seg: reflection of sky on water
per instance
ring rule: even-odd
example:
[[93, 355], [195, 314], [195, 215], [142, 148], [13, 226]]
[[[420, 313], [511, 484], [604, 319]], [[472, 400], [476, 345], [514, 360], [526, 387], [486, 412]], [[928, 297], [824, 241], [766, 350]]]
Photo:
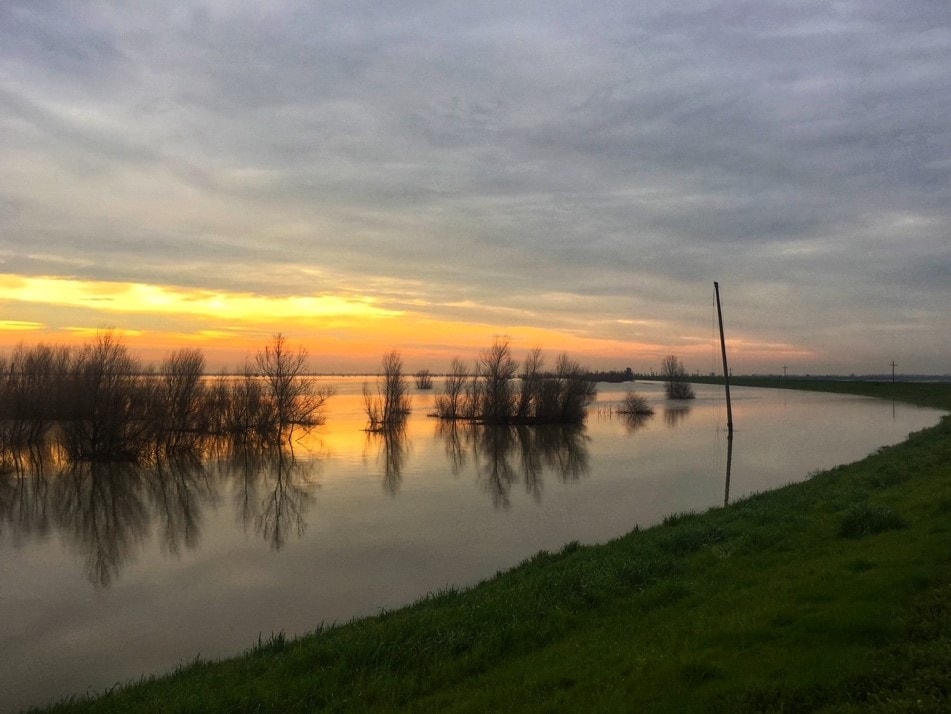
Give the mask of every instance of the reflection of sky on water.
[[[360, 379], [342, 383], [329, 405], [327, 425], [295, 439], [292, 453], [257, 449], [220, 451], [203, 463], [168, 462], [156, 467], [44, 463], [37, 477], [8, 474], [0, 479], [0, 665], [12, 707], [169, 668], [196, 655], [215, 657], [242, 651], [262, 634], [303, 632], [319, 625], [398, 606], [450, 584], [469, 585], [542, 549], [556, 550], [567, 541], [598, 542], [656, 522], [668, 513], [723, 504], [727, 454], [725, 411], [719, 388], [700, 386], [693, 402], [664, 402], [660, 384], [638, 383], [632, 387], [653, 402], [656, 416], [636, 422], [610, 411], [632, 385], [603, 385], [584, 429], [493, 428], [437, 422], [424, 416], [432, 410], [433, 393], [414, 393], [413, 413], [401, 433], [365, 434]], [[938, 412], [853, 397], [736, 388], [730, 499], [806, 477], [813, 470], [856, 459], [937, 420]]]

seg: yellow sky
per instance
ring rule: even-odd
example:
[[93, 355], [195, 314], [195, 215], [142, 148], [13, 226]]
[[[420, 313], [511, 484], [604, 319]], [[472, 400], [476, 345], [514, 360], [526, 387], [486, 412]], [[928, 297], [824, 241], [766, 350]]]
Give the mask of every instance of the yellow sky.
[[[563, 351], [592, 368], [649, 370], [671, 347], [648, 340], [599, 338], [573, 331], [513, 324], [447, 320], [428, 313], [425, 306], [414, 306], [413, 310], [389, 308], [373, 298], [356, 294], [340, 295], [272, 296], [148, 284], [0, 274], [0, 349], [7, 349], [21, 342], [83, 343], [105, 328], [114, 328], [125, 342], [146, 361], [159, 361], [171, 349], [183, 346], [201, 347], [211, 369], [232, 369], [241, 365], [277, 332], [309, 350], [312, 369], [319, 372], [373, 372], [383, 354], [395, 348], [401, 352], [409, 369], [444, 370], [455, 356], [471, 361], [497, 338], [509, 339], [516, 357], [539, 346], [550, 360]], [[693, 370], [709, 371], [711, 347], [703, 336], [686, 340], [678, 351]], [[750, 354], [763, 350], [772, 353], [788, 351], [788, 345], [759, 346], [740, 342], [736, 344]]]

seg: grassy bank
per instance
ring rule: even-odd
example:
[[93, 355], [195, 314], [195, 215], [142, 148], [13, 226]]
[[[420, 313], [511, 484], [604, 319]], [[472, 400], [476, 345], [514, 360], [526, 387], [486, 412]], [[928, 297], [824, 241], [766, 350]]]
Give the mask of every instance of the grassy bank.
[[[170, 676], [119, 689], [97, 699], [72, 702], [62, 708], [86, 711], [454, 710], [761, 711], [940, 711], [951, 702], [951, 419], [854, 464], [838, 467], [804, 482], [702, 514], [671, 516], [661, 525], [594, 548], [569, 545], [556, 554], [542, 553], [511, 571], [464, 592], [443, 592], [408, 608], [336, 627], [293, 641], [277, 635], [236, 659], [189, 665]], [[841, 383], [851, 393], [867, 393], [951, 409], [951, 385], [868, 385]]]

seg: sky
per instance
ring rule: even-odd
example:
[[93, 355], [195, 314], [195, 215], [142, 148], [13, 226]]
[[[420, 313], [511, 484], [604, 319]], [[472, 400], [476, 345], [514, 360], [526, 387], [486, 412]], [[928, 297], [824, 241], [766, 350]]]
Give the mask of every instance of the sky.
[[539, 346], [551, 362], [562, 351], [591, 368], [656, 369], [666, 354], [679, 355], [690, 373], [720, 370], [712, 286], [719, 280], [730, 365], [736, 373], [843, 374], [910, 373], [951, 373], [951, 5], [946, 0], [518, 2], [215, 1], [131, 2], [3, 0], [0, 4], [0, 352], [22, 343], [80, 344], [111, 327], [142, 359], [155, 360], [177, 347], [202, 347], [212, 367], [238, 366], [279, 332], [308, 351], [315, 371], [368, 371], [391, 349], [400, 350], [407, 368], [445, 369], [453, 356], [471, 360], [497, 339], [509, 339], [516, 358]]

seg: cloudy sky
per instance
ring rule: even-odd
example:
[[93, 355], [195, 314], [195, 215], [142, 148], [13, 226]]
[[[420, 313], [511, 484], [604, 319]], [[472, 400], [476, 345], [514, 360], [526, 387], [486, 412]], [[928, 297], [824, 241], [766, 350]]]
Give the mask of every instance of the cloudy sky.
[[649, 369], [668, 353], [681, 355], [690, 371], [714, 370], [713, 280], [720, 282], [734, 372], [883, 373], [894, 359], [900, 372], [951, 373], [951, 6], [945, 0], [520, 2], [232, 2], [223, 0], [129, 3], [5, 0], [0, 5], [0, 350], [20, 342], [70, 342], [110, 325], [146, 357], [178, 345], [201, 345], [213, 361], [236, 365], [278, 331], [309, 349], [315, 370], [366, 369], [391, 347], [401, 350], [409, 367], [443, 368], [454, 355], [470, 358], [503, 334], [518, 353], [537, 345], [552, 356], [564, 350], [590, 366]]

